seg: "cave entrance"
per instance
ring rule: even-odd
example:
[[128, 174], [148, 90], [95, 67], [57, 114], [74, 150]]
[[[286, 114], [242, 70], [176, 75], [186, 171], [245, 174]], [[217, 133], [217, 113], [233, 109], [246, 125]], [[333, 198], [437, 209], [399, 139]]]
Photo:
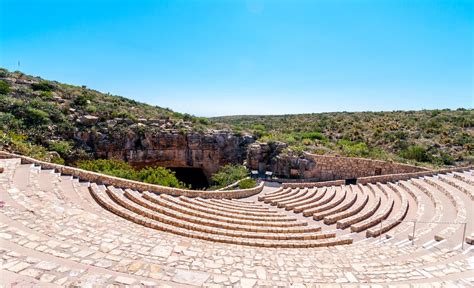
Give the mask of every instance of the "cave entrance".
[[187, 184], [192, 186], [193, 189], [200, 189], [209, 187], [209, 182], [203, 170], [204, 169], [199, 168], [189, 167], [166, 167], [169, 169], [175, 172], [177, 179]]
[[357, 183], [357, 178], [353, 178], [349, 179], [345, 179], [345, 185], [356, 185]]

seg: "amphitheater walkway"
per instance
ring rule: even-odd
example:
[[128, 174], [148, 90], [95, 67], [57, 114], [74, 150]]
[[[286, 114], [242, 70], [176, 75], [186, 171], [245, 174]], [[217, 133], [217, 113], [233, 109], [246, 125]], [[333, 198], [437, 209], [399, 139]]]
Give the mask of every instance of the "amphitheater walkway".
[[[382, 287], [393, 285], [420, 287], [427, 285], [469, 287], [473, 285], [474, 253], [471, 245], [466, 244], [463, 249], [454, 239], [462, 231], [456, 226], [421, 226], [424, 237], [431, 240], [436, 233], [447, 241], [432, 247], [418, 241], [413, 245], [405, 245], [405, 237], [396, 238], [411, 227], [401, 224], [387, 231], [394, 237], [365, 237], [368, 229], [353, 233], [348, 229], [338, 229], [334, 223], [325, 226], [322, 220], [313, 220], [313, 214], [308, 216], [260, 201], [259, 197], [273, 194], [273, 198], [287, 206], [304, 201], [319, 204], [308, 209], [333, 216], [349, 210], [346, 218], [364, 214], [369, 219], [376, 219], [379, 213], [388, 211], [388, 218], [401, 216], [405, 202], [414, 208], [405, 215], [426, 219], [442, 219], [443, 211], [447, 211], [458, 220], [472, 222], [470, 196], [472, 172], [462, 174], [460, 183], [439, 183], [439, 179], [420, 179], [420, 183], [409, 183], [413, 196], [400, 187], [341, 187], [328, 191], [287, 191], [275, 196], [284, 190], [277, 187], [267, 187], [259, 194], [246, 199], [210, 201], [161, 197], [154, 202], [144, 194], [87, 183], [30, 165], [22, 165], [18, 159], [1, 159], [0, 165], [6, 169], [0, 175], [0, 200], [6, 202], [0, 210], [0, 283], [4, 286], [101, 286], [105, 287], [130, 286], [185, 287], [280, 287], [349, 286], [371, 285]], [[211, 238], [226, 240], [238, 227], [259, 231], [274, 224], [273, 232], [241, 232], [257, 239], [242, 244], [258, 243], [260, 235], [299, 237], [297, 232], [286, 234], [285, 229], [289, 231], [303, 229], [309, 235], [337, 230], [336, 237], [352, 237], [353, 244], [311, 248], [264, 248], [215, 242]], [[123, 197], [124, 204], [148, 211], [146, 207], [157, 205], [164, 220], [174, 232], [165, 232], [147, 227], [153, 220], [143, 218], [143, 225], [129, 221], [98, 204], [96, 197], [101, 195], [127, 215], [138, 215], [115, 202], [112, 197]], [[414, 199], [430, 200], [429, 192], [422, 192], [427, 186], [437, 198], [440, 190], [447, 196], [437, 202], [435, 197], [423, 211]], [[178, 225], [189, 225], [190, 229], [202, 229], [192, 235], [209, 237], [210, 241], [174, 234], [184, 229]], [[171, 216], [167, 215], [168, 207], [175, 207], [179, 213]], [[312, 232], [312, 227], [322, 227], [321, 232]], [[379, 206], [371, 216], [366, 211]], [[198, 211], [201, 216], [184, 217]], [[257, 229], [251, 225], [266, 221]], [[318, 240], [301, 240], [310, 243]], [[433, 212], [435, 205], [440, 209]]]

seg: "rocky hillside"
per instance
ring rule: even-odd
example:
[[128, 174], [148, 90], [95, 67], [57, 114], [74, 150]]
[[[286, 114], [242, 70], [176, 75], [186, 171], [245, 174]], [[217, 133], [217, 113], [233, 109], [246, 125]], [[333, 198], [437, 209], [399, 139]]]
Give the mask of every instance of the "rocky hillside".
[[362, 112], [354, 113], [348, 112], [268, 116], [234, 116], [211, 118], [214, 123], [231, 128], [235, 131], [252, 133], [262, 142], [284, 142], [290, 146], [284, 151], [294, 154], [300, 154], [304, 151], [324, 155], [334, 155], [351, 156], [394, 161], [434, 167], [444, 166], [474, 164], [474, 109], [459, 109], [457, 110], [435, 110], [380, 112]]
[[246, 144], [253, 142], [252, 137], [235, 136], [230, 130], [214, 130], [207, 119], [179, 113], [166, 109], [141, 103], [125, 98], [102, 93], [85, 87], [73, 86], [26, 75], [20, 72], [10, 72], [1, 68], [0, 74], [0, 145], [2, 149], [60, 163], [73, 163], [80, 159], [111, 158], [126, 160], [136, 166], [157, 165], [168, 167], [196, 167], [204, 170], [208, 177], [223, 164], [242, 162], [246, 156]]

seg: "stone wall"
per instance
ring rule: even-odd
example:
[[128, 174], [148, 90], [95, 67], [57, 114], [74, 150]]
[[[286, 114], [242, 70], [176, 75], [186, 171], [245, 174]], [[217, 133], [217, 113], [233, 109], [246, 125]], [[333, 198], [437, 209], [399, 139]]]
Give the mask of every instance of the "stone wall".
[[[391, 174], [374, 176], [362, 177], [357, 179], [357, 184], [380, 183], [394, 182], [402, 180], [406, 180], [421, 177], [431, 176], [439, 174], [444, 174], [454, 172], [461, 172], [470, 170], [474, 170], [474, 167], [468, 166], [470, 167], [461, 167], [446, 169], [435, 170], [415, 172], [409, 173]], [[314, 182], [294, 183], [283, 183], [282, 187], [284, 188], [313, 187], [336, 186], [345, 184], [345, 180], [335, 180], [331, 181]]]
[[423, 171], [427, 171], [428, 169], [421, 167], [391, 162], [363, 158], [332, 156], [317, 155], [308, 153], [304, 153], [300, 156], [295, 154], [281, 152], [288, 146], [284, 143], [279, 142], [271, 143], [263, 143], [257, 142], [250, 145], [247, 154], [247, 166], [252, 170], [258, 170], [260, 174], [270, 171], [277, 177], [283, 179], [308, 179], [308, 181], [327, 181], [343, 179], [349, 179], [372, 176], [390, 174], [409, 173]]
[[99, 184], [110, 185], [121, 188], [127, 188], [135, 190], [152, 192], [157, 193], [162, 193], [177, 196], [197, 197], [208, 198], [227, 198], [227, 199], [248, 197], [256, 194], [262, 191], [264, 183], [262, 182], [254, 188], [246, 189], [229, 190], [221, 191], [210, 191], [190, 190], [167, 187], [163, 186], [144, 183], [106, 175], [76, 168], [42, 161], [31, 158], [2, 151], [0, 151], [0, 158], [20, 158], [22, 164], [35, 164], [40, 166], [44, 169], [52, 169], [61, 174], [73, 176], [85, 181]]
[[311, 181], [326, 181], [348, 179], [380, 175], [405, 173], [409, 173], [423, 171], [429, 171], [428, 169], [421, 167], [377, 160], [351, 157], [327, 156], [304, 153], [304, 155], [299, 157], [291, 155], [280, 155], [276, 157], [276, 160], [270, 167], [275, 176], [282, 178], [311, 179]]
[[349, 179], [380, 175], [392, 174], [409, 173], [423, 171], [429, 171], [426, 168], [385, 161], [351, 157], [340, 157], [317, 155], [307, 153], [304, 157], [315, 164], [313, 168], [303, 172], [303, 178], [315, 178], [321, 181], [344, 179]]

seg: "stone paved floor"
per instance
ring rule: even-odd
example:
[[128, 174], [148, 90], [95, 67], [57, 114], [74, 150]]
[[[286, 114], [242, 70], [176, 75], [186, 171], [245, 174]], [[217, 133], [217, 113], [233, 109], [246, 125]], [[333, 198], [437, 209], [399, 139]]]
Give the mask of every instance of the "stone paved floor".
[[127, 221], [104, 210], [93, 201], [84, 185], [65, 177], [23, 165], [14, 160], [2, 160], [5, 171], [0, 177], [0, 198], [7, 203], [0, 211], [0, 283], [5, 286], [16, 284], [26, 286], [86, 286], [90, 284], [109, 287], [134, 285], [183, 287], [190, 286], [220, 287], [225, 286], [248, 287], [277, 287], [357, 286], [364, 284], [381, 287], [391, 284], [410, 286], [436, 286], [469, 287], [474, 284], [474, 259], [472, 246], [461, 249], [444, 248], [427, 250], [417, 245], [398, 247], [393, 241], [379, 245], [374, 239], [357, 242], [351, 245], [326, 248], [294, 249], [258, 249], [244, 246], [220, 244], [186, 238], [149, 229]]

